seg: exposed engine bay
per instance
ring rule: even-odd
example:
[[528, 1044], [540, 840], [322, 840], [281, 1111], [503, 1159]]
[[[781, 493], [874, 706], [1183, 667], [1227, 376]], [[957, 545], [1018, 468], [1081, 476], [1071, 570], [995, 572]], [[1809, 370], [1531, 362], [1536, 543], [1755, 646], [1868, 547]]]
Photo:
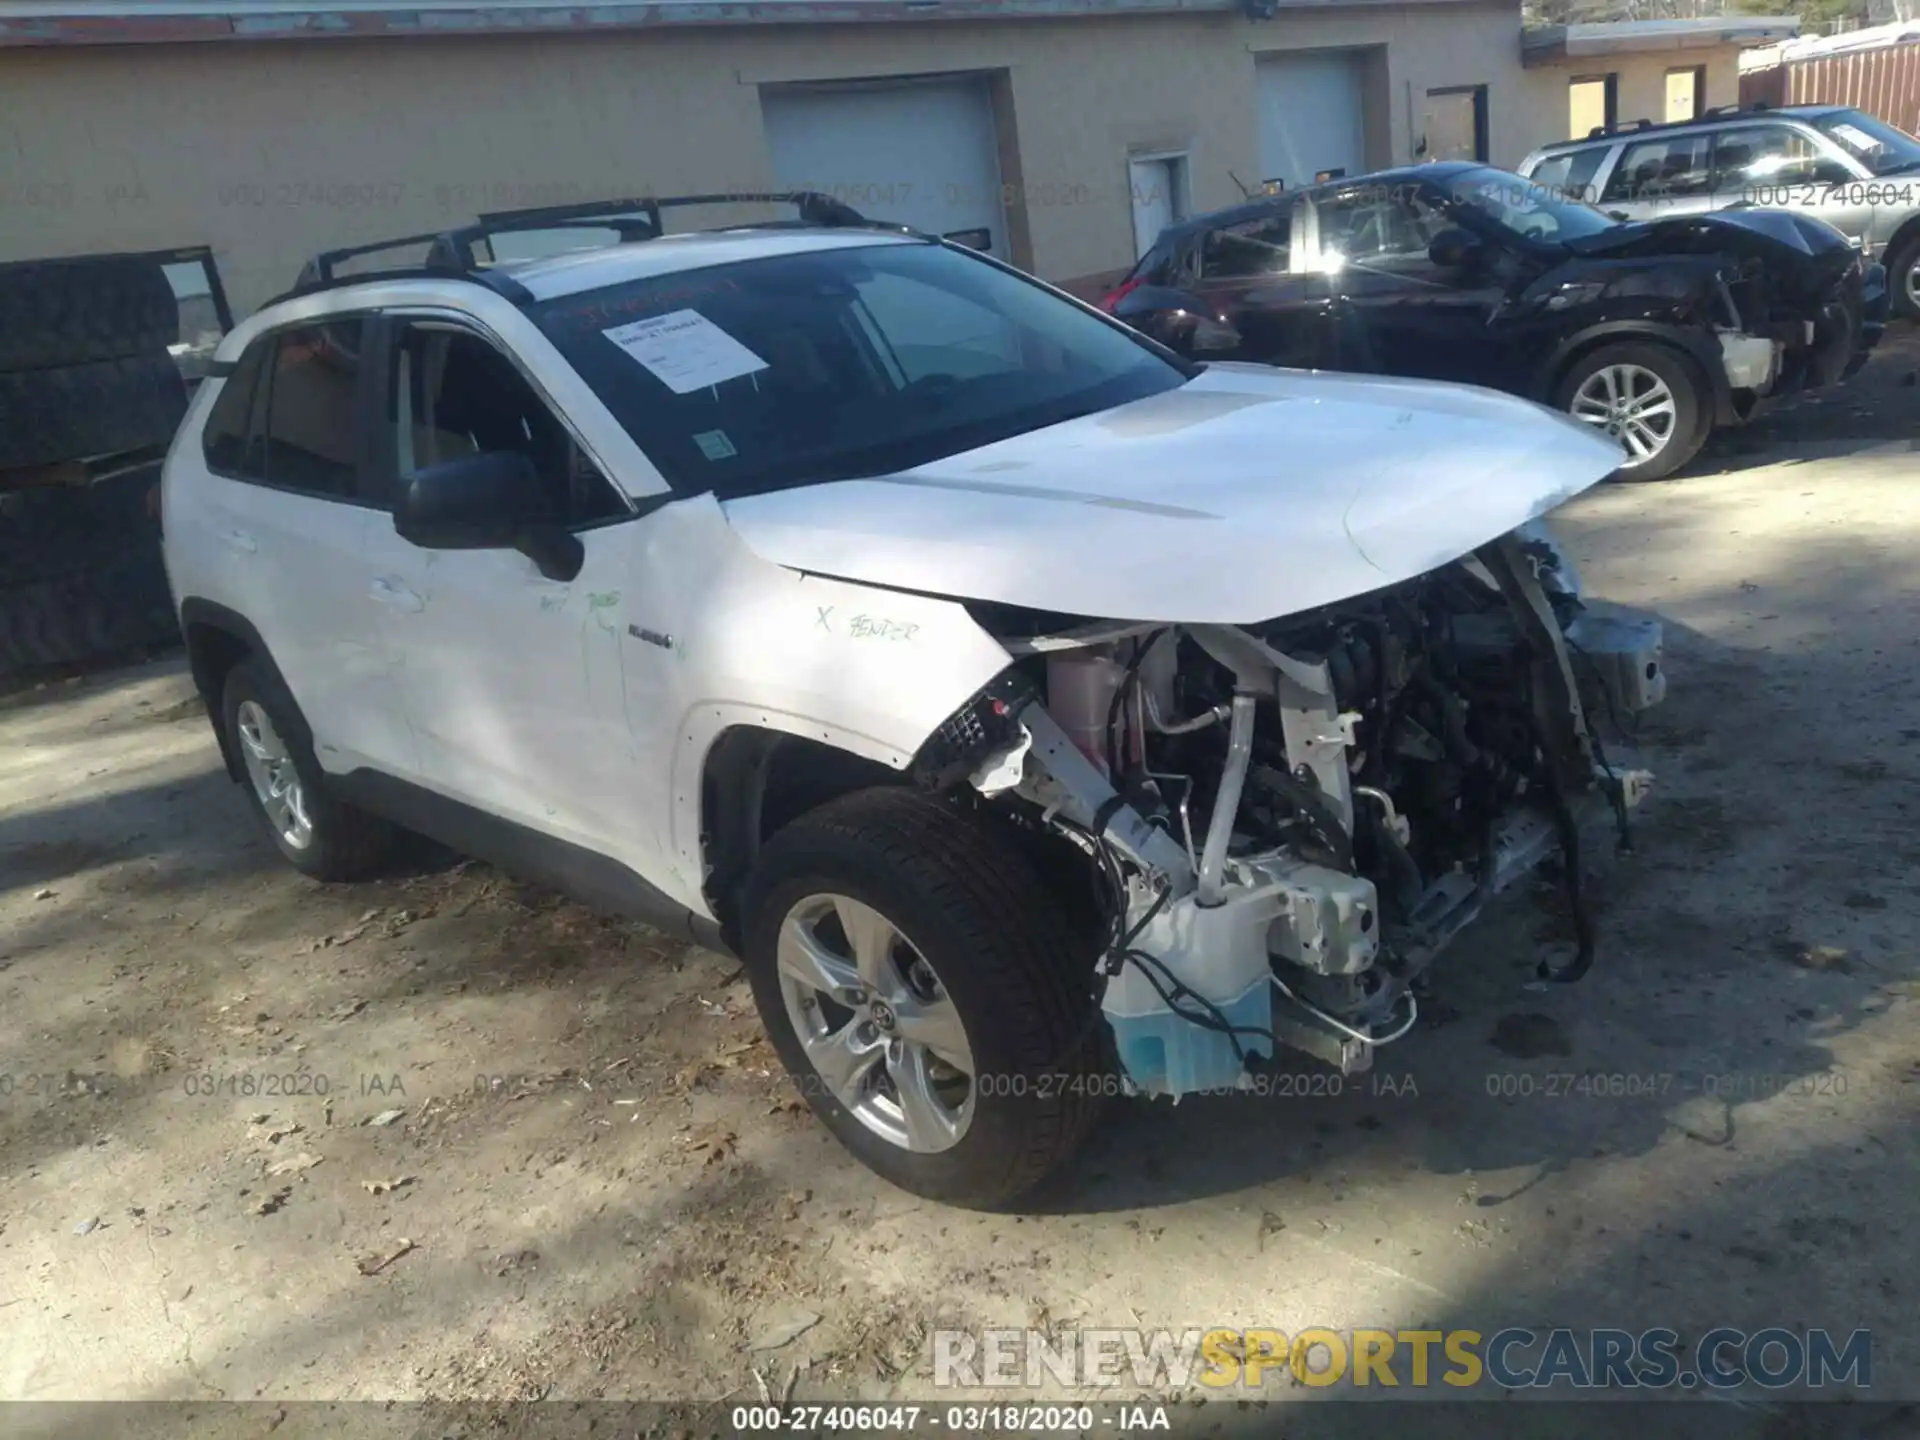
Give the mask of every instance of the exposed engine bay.
[[946, 741], [949, 761], [965, 756], [974, 788], [1083, 850], [1097, 873], [1110, 927], [1096, 981], [1126, 1077], [1140, 1092], [1175, 1095], [1246, 1085], [1250, 1066], [1287, 1044], [1349, 1072], [1368, 1068], [1375, 1048], [1407, 1033], [1417, 1013], [1416, 979], [1489, 897], [1558, 854], [1579, 939], [1571, 962], [1541, 969], [1547, 979], [1576, 980], [1592, 961], [1592, 932], [1578, 884], [1581, 823], [1610, 811], [1622, 837], [1649, 778], [1604, 750], [1594, 712], [1618, 722], [1664, 695], [1659, 621], [1589, 612], [1561, 556], [1541, 534], [1521, 531], [1427, 575], [1304, 614], [1252, 626], [1112, 624], [1047, 628], [1048, 617], [1003, 608], [979, 615], [1018, 661]]

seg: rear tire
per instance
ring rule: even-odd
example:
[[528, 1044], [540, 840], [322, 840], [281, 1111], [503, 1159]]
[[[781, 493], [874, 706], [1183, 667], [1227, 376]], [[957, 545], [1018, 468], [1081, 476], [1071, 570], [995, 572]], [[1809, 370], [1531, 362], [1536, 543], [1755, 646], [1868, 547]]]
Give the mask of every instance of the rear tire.
[[[311, 733], [291, 695], [272, 668], [251, 657], [234, 665], [226, 677], [222, 702], [222, 724], [233, 753], [241, 759], [241, 784], [255, 815], [284, 859], [305, 874], [326, 881], [353, 880], [370, 873], [384, 861], [393, 844], [394, 828], [385, 821], [328, 796], [325, 775], [314, 756]], [[277, 802], [270, 814], [269, 793], [277, 788]], [[273, 777], [271, 783], [260, 778], [263, 768]], [[292, 825], [289, 810], [305, 824]]]
[[1671, 347], [1647, 341], [1604, 345], [1577, 358], [1556, 387], [1554, 406], [1627, 444], [1632, 440], [1651, 446], [1650, 435], [1660, 442], [1641, 458], [1632, 457], [1608, 478], [1619, 481], [1648, 481], [1666, 478], [1693, 459], [1704, 445], [1712, 429], [1711, 394], [1693, 362]]
[[[743, 927], [745, 964], [770, 1040], [815, 1113], [859, 1160], [884, 1178], [916, 1195], [968, 1207], [996, 1208], [1018, 1201], [1067, 1164], [1085, 1139], [1115, 1079], [1103, 1063], [1093, 991], [1095, 946], [1078, 937], [1016, 842], [987, 821], [919, 792], [888, 787], [855, 792], [807, 813], [771, 838], [749, 884]], [[861, 950], [841, 915], [889, 925], [884, 982], [874, 981], [865, 1001], [843, 1006], [795, 977], [793, 926], [848, 960]], [[966, 1086], [944, 1061], [931, 1069], [941, 1080], [944, 1129], [915, 1131], [901, 1087], [913, 1085], [914, 1067], [909, 1019], [947, 1005], [964, 1033]], [[857, 1079], [830, 1081], [814, 1058], [861, 1029], [880, 1048]], [[900, 1135], [888, 1138], [889, 1103], [901, 1118]]]

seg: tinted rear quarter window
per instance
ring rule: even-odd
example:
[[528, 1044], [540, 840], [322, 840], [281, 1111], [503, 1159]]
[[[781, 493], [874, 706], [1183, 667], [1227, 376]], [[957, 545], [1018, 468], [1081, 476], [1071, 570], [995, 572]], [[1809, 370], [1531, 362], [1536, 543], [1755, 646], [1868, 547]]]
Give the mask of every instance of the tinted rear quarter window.
[[250, 463], [247, 453], [249, 436], [256, 433], [253, 423], [254, 401], [263, 369], [274, 342], [270, 337], [255, 342], [242, 356], [231, 375], [223, 381], [203, 431], [203, 454], [209, 469], [226, 474], [245, 474]]
[[1599, 145], [1549, 156], [1536, 166], [1528, 178], [1530, 182], [1564, 198], [1591, 204], [1597, 195], [1594, 181], [1611, 146]]
[[1177, 286], [1183, 278], [1182, 260], [1186, 242], [1164, 233], [1127, 274], [1126, 280], [1156, 286]]

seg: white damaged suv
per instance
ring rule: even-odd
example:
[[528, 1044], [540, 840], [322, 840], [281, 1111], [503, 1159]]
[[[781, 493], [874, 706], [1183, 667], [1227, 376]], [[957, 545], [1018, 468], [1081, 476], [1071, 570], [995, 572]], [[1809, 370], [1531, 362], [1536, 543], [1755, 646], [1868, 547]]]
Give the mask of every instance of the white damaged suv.
[[1241, 1087], [1287, 1047], [1353, 1072], [1413, 1023], [1418, 975], [1493, 892], [1564, 851], [1581, 944], [1542, 972], [1574, 979], [1592, 958], [1576, 849], [1589, 810], [1623, 819], [1646, 779], [1606, 756], [1590, 716], [1642, 710], [1664, 691], [1658, 621], [1590, 610], [1537, 518], [1616, 469], [1621, 452], [1586, 427], [1526, 401], [1471, 387], [1184, 361], [1089, 307], [971, 250], [815, 208], [812, 222], [664, 236], [510, 263], [474, 264], [477, 230], [443, 238], [424, 268], [343, 279], [338, 251], [227, 337], [165, 464], [164, 539], [193, 671], [233, 775], [289, 862], [324, 880], [365, 874], [401, 826], [743, 957], [769, 1035], [811, 1107], [861, 1161], [906, 1189], [959, 1204], [1008, 1204], [1063, 1165], [1110, 1094], [1182, 1095]]

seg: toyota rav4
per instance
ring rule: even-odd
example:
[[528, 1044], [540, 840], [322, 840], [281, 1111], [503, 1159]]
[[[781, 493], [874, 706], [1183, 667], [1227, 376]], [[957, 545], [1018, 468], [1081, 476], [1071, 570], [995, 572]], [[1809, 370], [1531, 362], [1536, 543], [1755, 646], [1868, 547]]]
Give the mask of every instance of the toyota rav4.
[[229, 770], [288, 862], [322, 880], [365, 874], [403, 827], [742, 957], [769, 1037], [813, 1110], [861, 1161], [911, 1191], [961, 1204], [1007, 1204], [1064, 1164], [1108, 1094], [1174, 1096], [1247, 1086], [1284, 1046], [1353, 1072], [1414, 1023], [1420, 972], [1495, 891], [1559, 852], [1580, 942], [1541, 970], [1571, 980], [1592, 960], [1577, 844], [1588, 811], [1623, 824], [1647, 777], [1604, 752], [1593, 715], [1642, 710], [1664, 690], [1658, 621], [1589, 607], [1538, 518], [1615, 469], [1621, 451], [1586, 426], [1522, 399], [1463, 386], [1192, 362], [992, 258], [813, 203], [802, 222], [665, 236], [652, 201], [614, 243], [512, 263], [477, 258], [499, 232], [443, 235], [425, 266], [353, 278], [337, 251], [225, 338], [164, 468], [166, 556], [196, 678]]

